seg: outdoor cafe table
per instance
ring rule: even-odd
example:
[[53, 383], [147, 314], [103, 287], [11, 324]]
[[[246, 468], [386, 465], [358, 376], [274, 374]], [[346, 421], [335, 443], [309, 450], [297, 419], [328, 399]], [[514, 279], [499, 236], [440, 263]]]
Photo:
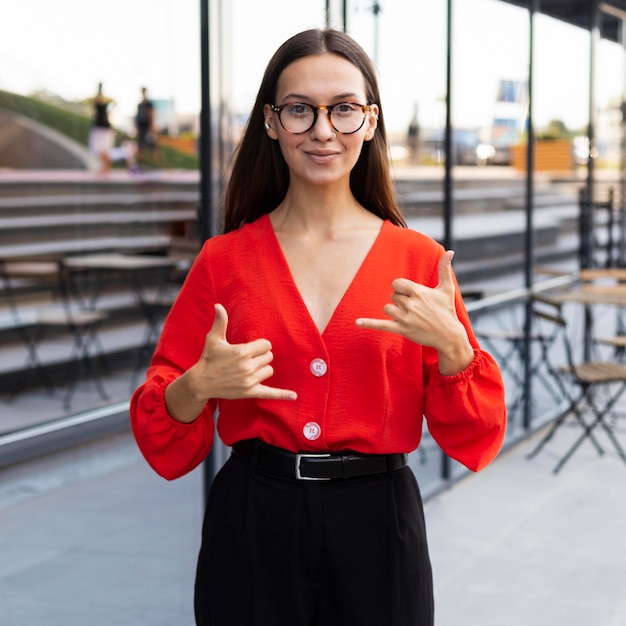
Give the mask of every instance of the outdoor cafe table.
[[98, 254], [67, 257], [64, 261], [66, 268], [73, 272], [96, 272], [96, 279], [91, 286], [91, 291], [88, 298], [82, 298], [84, 305], [88, 308], [94, 309], [103, 284], [106, 280], [103, 274], [120, 273], [126, 276], [139, 306], [143, 308], [146, 301], [146, 295], [141, 278], [146, 271], [160, 270], [163, 272], [161, 285], [165, 280], [166, 274], [177, 265], [178, 261], [175, 257], [164, 256], [134, 255], [115, 253]]
[[[554, 421], [552, 426], [529, 455], [531, 459], [552, 437], [555, 431], [569, 415], [573, 415], [583, 430], [580, 436], [560, 460], [554, 471], [558, 472], [567, 459], [572, 455], [585, 438], [589, 438], [600, 455], [604, 452], [594, 435], [596, 427], [601, 427], [611, 440], [619, 456], [626, 462], [626, 452], [616, 437], [613, 426], [608, 416], [616, 417], [615, 409], [626, 388], [626, 367], [618, 360], [596, 360], [591, 357], [592, 344], [601, 342], [611, 344], [617, 347], [619, 343], [610, 341], [615, 337], [602, 338], [594, 337], [594, 322], [591, 310], [596, 306], [617, 306], [616, 328], [608, 331], [618, 333], [617, 338], [622, 339], [624, 334], [619, 308], [626, 308], [626, 287], [619, 285], [590, 285], [584, 284], [579, 287], [548, 295], [545, 302], [560, 305], [571, 303], [584, 306], [584, 361], [575, 360], [570, 348], [571, 342], [566, 336], [564, 345], [568, 356], [568, 365], [557, 370], [567, 375], [568, 382], [578, 389], [577, 393], [570, 393], [565, 386], [560, 385], [564, 398], [569, 404], [568, 408]], [[547, 313], [543, 319], [552, 321], [562, 327], [562, 332], [566, 332], [565, 319], [561, 311], [557, 314]], [[604, 386], [605, 392], [598, 403], [594, 391], [600, 386]], [[584, 418], [582, 412], [591, 410], [591, 420]]]
[[595, 306], [602, 306], [611, 305], [626, 308], [626, 286], [619, 285], [613, 286], [591, 285], [583, 285], [581, 288], [571, 289], [549, 296], [555, 301], [562, 304], [573, 303], [584, 305], [584, 357], [587, 361], [590, 357], [594, 334], [594, 325], [592, 308]]
[[[108, 253], [69, 257], [64, 262], [66, 267], [71, 273], [82, 274], [93, 274], [90, 280], [81, 279], [78, 275], [73, 283], [76, 295], [86, 309], [98, 310], [98, 299], [103, 287], [110, 279], [111, 275], [120, 274], [124, 276], [133, 294], [137, 305], [146, 323], [146, 330], [139, 351], [136, 371], [138, 371], [142, 358], [149, 353], [155, 335], [160, 313], [166, 306], [170, 294], [166, 293], [167, 287], [171, 283], [168, 279], [174, 269], [179, 266], [180, 260], [173, 256], [164, 256], [134, 255], [114, 253]], [[158, 278], [155, 297], [149, 297], [143, 283], [147, 272], [156, 273]]]

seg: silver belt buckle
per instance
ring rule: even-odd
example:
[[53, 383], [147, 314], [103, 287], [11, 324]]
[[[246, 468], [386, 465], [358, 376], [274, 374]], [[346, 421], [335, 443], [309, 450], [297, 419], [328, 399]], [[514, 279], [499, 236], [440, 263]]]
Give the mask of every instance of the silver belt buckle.
[[297, 453], [295, 460], [295, 475], [298, 480], [321, 481], [327, 481], [331, 478], [321, 478], [302, 476], [300, 470], [300, 462], [302, 458], [330, 458], [332, 454], [319, 454], [305, 453], [301, 454]]

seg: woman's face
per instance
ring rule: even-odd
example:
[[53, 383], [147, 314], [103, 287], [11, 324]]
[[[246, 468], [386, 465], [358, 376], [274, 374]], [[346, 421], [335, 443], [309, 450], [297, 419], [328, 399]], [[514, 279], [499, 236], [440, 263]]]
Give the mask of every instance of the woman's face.
[[[277, 113], [273, 112], [268, 102], [264, 107], [265, 121], [269, 126], [268, 135], [279, 142], [282, 153], [289, 168], [291, 184], [295, 184], [299, 181], [319, 185], [333, 184], [341, 180], [347, 180], [360, 155], [363, 143], [372, 139], [377, 125], [378, 106], [374, 104], [366, 114], [363, 126], [354, 134], [343, 134], [334, 130], [330, 123], [326, 109], [318, 110], [317, 120], [309, 131], [298, 134], [290, 133], [282, 127]], [[369, 105], [366, 97], [365, 80], [360, 70], [349, 61], [335, 54], [321, 54], [296, 60], [285, 68], [279, 77], [274, 105], [279, 106], [289, 103], [302, 103], [314, 105], [330, 105], [346, 102]]]

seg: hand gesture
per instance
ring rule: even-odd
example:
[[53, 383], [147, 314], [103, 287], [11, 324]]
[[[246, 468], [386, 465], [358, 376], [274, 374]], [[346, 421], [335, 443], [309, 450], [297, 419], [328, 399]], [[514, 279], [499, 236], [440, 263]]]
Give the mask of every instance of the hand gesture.
[[273, 359], [270, 342], [264, 338], [242, 344], [230, 344], [226, 338], [228, 315], [222, 304], [215, 304], [215, 319], [211, 329], [206, 335], [204, 349], [198, 362], [169, 384], [165, 391], [165, 402], [169, 414], [176, 420], [189, 423], [198, 417], [210, 399], [233, 399], [256, 398], [294, 400], [298, 397], [295, 392], [263, 385], [263, 381], [273, 375], [273, 369], [270, 364]]
[[473, 358], [473, 350], [464, 327], [458, 319], [455, 306], [455, 285], [452, 277], [451, 262], [454, 255], [454, 251], [446, 251], [441, 257], [438, 267], [438, 284], [434, 289], [403, 278], [395, 279], [392, 283], [391, 303], [385, 304], [383, 311], [390, 319], [358, 318], [355, 325], [364, 328], [397, 333], [416, 343], [434, 348], [439, 352], [441, 373], [455, 373], [465, 368]]
[[204, 348], [200, 359], [193, 367], [193, 377], [195, 385], [200, 387], [206, 393], [206, 399], [211, 398], [238, 399], [249, 398], [282, 399], [291, 400], [296, 398], [296, 393], [290, 390], [280, 389], [264, 385], [264, 381], [273, 375], [274, 371], [270, 364], [273, 359], [271, 343], [265, 339], [258, 339], [244, 344], [230, 344], [226, 337], [228, 318], [225, 308], [220, 304], [215, 304], [215, 319], [211, 330], [207, 333]]

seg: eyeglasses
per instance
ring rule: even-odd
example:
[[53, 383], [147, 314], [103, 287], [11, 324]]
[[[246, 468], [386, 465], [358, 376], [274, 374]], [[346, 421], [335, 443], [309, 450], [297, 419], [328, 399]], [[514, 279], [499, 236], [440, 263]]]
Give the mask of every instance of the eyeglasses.
[[278, 106], [270, 105], [273, 112], [277, 114], [282, 127], [287, 131], [294, 134], [301, 134], [307, 132], [316, 124], [319, 110], [326, 110], [330, 124], [335, 131], [342, 134], [354, 134], [363, 126], [367, 112], [371, 110], [371, 105], [365, 105], [349, 102], [343, 102], [332, 105], [321, 105], [317, 106], [305, 103], [295, 102]]

